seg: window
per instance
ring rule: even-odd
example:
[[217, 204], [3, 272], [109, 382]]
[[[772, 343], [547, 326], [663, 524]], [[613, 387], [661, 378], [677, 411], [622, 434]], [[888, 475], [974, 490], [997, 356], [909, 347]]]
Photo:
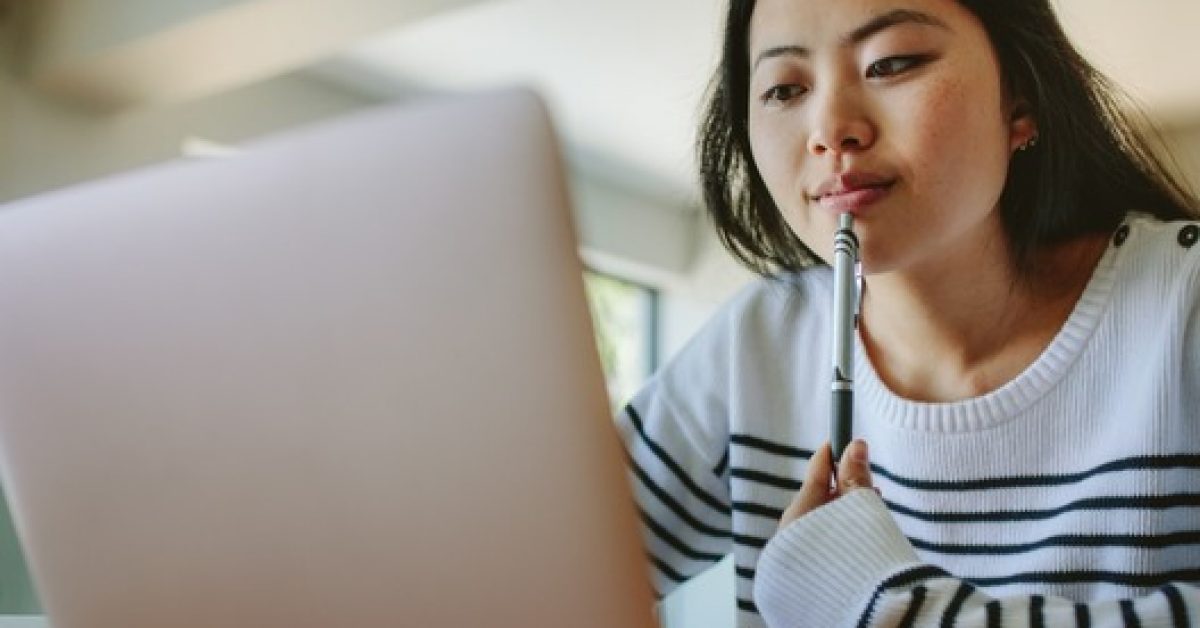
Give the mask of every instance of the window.
[[657, 327], [658, 293], [652, 289], [607, 275], [591, 271], [585, 271], [585, 283], [601, 361], [608, 386], [609, 400], [615, 410], [623, 407], [657, 366]]
[[[711, 314], [714, 306], [683, 300], [612, 276], [585, 271], [585, 284], [593, 317], [597, 343], [608, 384], [610, 400], [614, 408], [620, 409], [658, 366], [660, 349], [671, 353], [673, 345], [681, 345]], [[663, 628], [729, 628], [735, 625], [736, 580], [732, 557], [728, 556], [710, 569], [686, 583], [665, 599], [658, 609], [658, 618]]]

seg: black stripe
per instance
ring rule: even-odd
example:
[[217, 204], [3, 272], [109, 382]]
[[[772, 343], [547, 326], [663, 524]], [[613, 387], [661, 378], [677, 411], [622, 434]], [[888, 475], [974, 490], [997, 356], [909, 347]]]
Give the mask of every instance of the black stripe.
[[930, 565], [918, 565], [893, 575], [879, 585], [880, 590], [901, 587], [906, 587], [911, 584], [931, 578], [936, 577], [946, 577], [950, 575], [947, 572], [940, 568]]
[[[1039, 487], [1074, 484], [1097, 475], [1130, 470], [1157, 470], [1177, 468], [1200, 469], [1200, 454], [1176, 454], [1172, 455], [1154, 455], [1130, 457], [1111, 461], [1081, 472], [1064, 474], [1033, 475], [979, 478], [968, 480], [927, 480], [904, 477], [894, 473], [877, 464], [871, 464], [871, 471], [902, 486], [917, 489], [935, 491], [955, 491], [1006, 488]], [[808, 459], [813, 455], [813, 451], [780, 444], [762, 438], [745, 435], [734, 435], [730, 438], [732, 443], [791, 458]]]
[[1200, 580], [1200, 569], [1184, 569], [1152, 574], [1086, 570], [1054, 572], [1028, 572], [999, 577], [974, 577], [968, 578], [973, 584], [984, 587], [1026, 583], [1057, 584], [1103, 583], [1152, 588], [1161, 587], [1171, 582], [1182, 581], [1188, 582]]
[[1188, 628], [1190, 625], [1186, 605], [1178, 589], [1173, 584], [1169, 584], [1163, 588], [1163, 593], [1167, 597], [1171, 611], [1172, 620], [1175, 628]]
[[1041, 595], [1033, 595], [1030, 600], [1030, 628], [1045, 628], [1044, 617], [1044, 612], [1045, 598]]
[[1000, 555], [1017, 554], [1048, 547], [1128, 547], [1160, 549], [1177, 545], [1195, 544], [1200, 543], [1200, 531], [1187, 531], [1160, 535], [1145, 536], [1137, 535], [1058, 535], [1034, 542], [1008, 545], [972, 544], [941, 544], [914, 538], [908, 538], [915, 548], [943, 554], [970, 555]]
[[735, 572], [737, 576], [746, 579], [753, 580], [756, 573], [755, 569], [738, 566], [735, 566]]
[[986, 603], [986, 622], [987, 628], [1001, 628], [1002, 624], [1002, 609], [999, 601], [994, 600]]
[[713, 473], [719, 478], [724, 474], [729, 462], [729, 448], [726, 446], [725, 452], [715, 468], [713, 469]]
[[963, 605], [973, 592], [974, 588], [966, 581], [961, 581], [951, 601], [946, 608], [943, 614], [940, 624], [940, 628], [953, 628]]
[[663, 575], [677, 584], [684, 582], [687, 578], [675, 570], [668, 564], [652, 554], [648, 552], [646, 554], [652, 563]]
[[769, 539], [754, 536], [733, 534], [733, 540], [735, 544], [761, 549], [766, 545]]
[[713, 496], [695, 483], [681, 466], [673, 460], [665, 450], [645, 433], [644, 426], [641, 418], [631, 403], [626, 406], [626, 411], [642, 441], [656, 456], [696, 498], [723, 514], [728, 515], [730, 511], [729, 507], [719, 499]]
[[[1084, 498], [1056, 508], [1041, 510], [967, 512], [927, 512], [885, 500], [888, 507], [892, 512], [931, 522], [978, 522], [999, 521], [1004, 522], [1048, 519], [1078, 510], [1163, 509], [1167, 508], [1200, 506], [1200, 494], [1185, 493], [1173, 495], [1151, 496], [1116, 496]], [[1007, 551], [1002, 549], [979, 551], [970, 551], [971, 546], [937, 545], [929, 544], [923, 548], [949, 554], [970, 553], [994, 554], [999, 553], [1019, 553], [1040, 547], [1055, 545], [1080, 546], [1113, 545], [1135, 547], [1165, 547], [1173, 545], [1200, 543], [1200, 531], [1188, 531], [1154, 537], [1125, 536], [1093, 537], [1081, 535], [1053, 537], [1054, 541], [1047, 540], [1038, 543], [1011, 547]], [[802, 489], [802, 482], [764, 472], [735, 467], [731, 471], [731, 477], [795, 491]]]
[[1087, 604], [1078, 603], [1074, 605], [1077, 628], [1090, 628], [1090, 610]]
[[731, 468], [731, 477], [737, 479], [751, 481], [779, 488], [797, 491], [802, 487], [802, 482], [791, 478], [770, 474], [765, 472], [737, 467]]
[[737, 598], [737, 608], [742, 611], [758, 614], [759, 612], [756, 606], [753, 601]]
[[869, 624], [879, 598], [882, 594], [882, 589], [877, 588], [870, 599], [866, 608], [860, 616], [855, 628], [867, 628]]
[[877, 586], [870, 599], [867, 606], [860, 615], [857, 628], [866, 628], [869, 624], [879, 599], [888, 588], [902, 587], [934, 577], [945, 576], [949, 575], [943, 570], [930, 565], [920, 565], [905, 570], [893, 575]]
[[734, 512], [757, 515], [769, 518], [776, 521], [781, 519], [784, 510], [750, 502], [744, 502], [734, 501], [732, 505]]
[[922, 585], [918, 585], [912, 589], [912, 598], [909, 606], [898, 627], [899, 628], [912, 628], [923, 604], [925, 600], [927, 592], [926, 588]]
[[745, 435], [735, 434], [731, 436], [731, 443], [737, 445], [753, 448], [772, 454], [801, 459], [807, 459], [811, 458], [814, 452], [812, 450], [802, 449], [769, 441], [761, 438]]
[[694, 517], [681, 505], [672, 498], [669, 494], [656, 484], [650, 476], [638, 465], [634, 459], [627, 454], [627, 459], [629, 466], [644, 486], [654, 494], [661, 502], [681, 519], [698, 532], [705, 535], [717, 538], [729, 538], [732, 534], [726, 530], [722, 530], [706, 525]]
[[1141, 624], [1136, 613], [1132, 600], [1127, 599], [1120, 600], [1119, 604], [1124, 624], [1128, 628], [1141, 628]]
[[953, 491], [1055, 486], [1074, 484], [1098, 475], [1122, 471], [1137, 470], [1157, 470], [1177, 468], [1200, 469], [1200, 455], [1187, 454], [1183, 455], [1149, 456], [1138, 456], [1112, 461], [1082, 472], [1067, 474], [1035, 475], [981, 478], [970, 480], [920, 480], [897, 475], [878, 465], [871, 464], [873, 472], [903, 486], [916, 489], [935, 491]]
[[639, 507], [638, 509], [642, 520], [647, 527], [660, 539], [672, 547], [681, 554], [691, 559], [711, 562], [715, 562], [723, 558], [723, 554], [703, 552], [690, 547], [676, 537], [668, 530], [657, 522], [647, 513]]
[[1074, 511], [1097, 510], [1152, 509], [1200, 506], [1200, 494], [1192, 493], [1155, 496], [1123, 496], [1084, 498], [1057, 508], [1039, 510], [964, 512], [925, 512], [884, 500], [890, 511], [928, 522], [1006, 522], [1050, 519]]

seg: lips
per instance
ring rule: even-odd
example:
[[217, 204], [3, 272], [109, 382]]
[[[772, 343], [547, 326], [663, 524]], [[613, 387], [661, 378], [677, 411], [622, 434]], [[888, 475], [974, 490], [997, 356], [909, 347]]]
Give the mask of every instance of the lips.
[[850, 172], [831, 177], [821, 184], [812, 196], [812, 200], [824, 208], [840, 213], [859, 213], [868, 206], [886, 197], [897, 180], [882, 175], [862, 172]]

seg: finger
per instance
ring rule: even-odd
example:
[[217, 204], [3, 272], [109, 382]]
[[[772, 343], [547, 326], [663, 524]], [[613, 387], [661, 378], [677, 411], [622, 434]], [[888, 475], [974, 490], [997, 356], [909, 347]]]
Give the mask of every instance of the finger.
[[831, 446], [827, 443], [817, 450], [809, 461], [804, 481], [800, 490], [782, 516], [780, 524], [781, 527], [828, 502], [833, 496], [831, 484], [833, 467]]
[[857, 438], [848, 445], [838, 465], [838, 494], [844, 494], [856, 488], [867, 488], [872, 487], [872, 480], [868, 457], [868, 450], [866, 442]]

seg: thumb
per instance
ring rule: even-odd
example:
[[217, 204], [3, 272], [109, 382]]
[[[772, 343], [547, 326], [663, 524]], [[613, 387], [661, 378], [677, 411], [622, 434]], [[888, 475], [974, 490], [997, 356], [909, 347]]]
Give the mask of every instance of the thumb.
[[869, 488], [873, 486], [868, 457], [868, 450], [866, 442], [860, 439], [856, 439], [849, 444], [838, 463], [837, 477], [839, 494], [844, 494], [856, 488]]
[[781, 517], [780, 528], [785, 527], [791, 522], [826, 503], [835, 496], [832, 492], [831, 484], [833, 469], [831, 446], [826, 442], [814, 455], [809, 461], [805, 479], [799, 492]]

